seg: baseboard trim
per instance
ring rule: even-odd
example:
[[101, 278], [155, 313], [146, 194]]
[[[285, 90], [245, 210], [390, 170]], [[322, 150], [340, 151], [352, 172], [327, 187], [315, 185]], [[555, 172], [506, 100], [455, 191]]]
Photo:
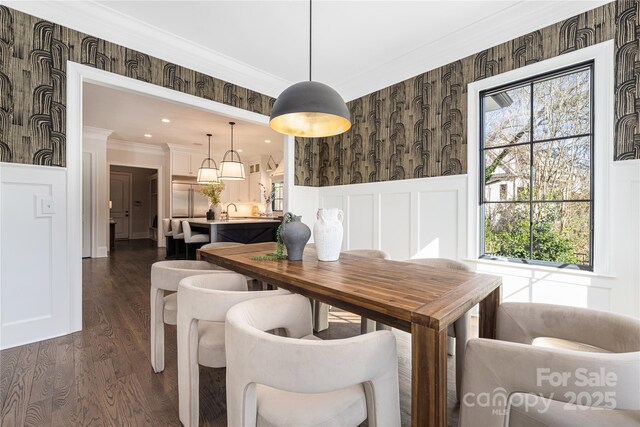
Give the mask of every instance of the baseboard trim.
[[145, 239], [150, 239], [148, 230], [144, 232], [137, 232], [131, 233], [130, 240]]
[[103, 258], [108, 257], [108, 248], [105, 246], [101, 246], [103, 247], [98, 247], [97, 249], [95, 258]]

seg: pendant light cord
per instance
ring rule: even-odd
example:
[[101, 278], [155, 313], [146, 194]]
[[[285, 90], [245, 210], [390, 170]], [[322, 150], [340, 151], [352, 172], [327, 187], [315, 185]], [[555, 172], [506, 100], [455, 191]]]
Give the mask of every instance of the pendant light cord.
[[233, 161], [234, 157], [233, 158], [234, 153], [233, 142], [233, 131], [235, 123], [234, 122], [230, 122], [231, 128], [231, 161]]
[[211, 163], [210, 148], [210, 140], [212, 135], [210, 134], [208, 134], [208, 156], [207, 160], [209, 168], [211, 167]]
[[312, 0], [310, 0], [309, 3], [309, 81], [312, 81]]

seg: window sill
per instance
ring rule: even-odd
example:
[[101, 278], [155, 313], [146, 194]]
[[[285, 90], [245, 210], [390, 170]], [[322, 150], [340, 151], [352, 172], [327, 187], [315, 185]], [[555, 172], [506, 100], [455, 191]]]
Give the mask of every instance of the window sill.
[[616, 276], [608, 274], [574, 269], [565, 269], [554, 267], [515, 263], [504, 261], [484, 259], [477, 259], [465, 258], [463, 261], [470, 263], [492, 266], [499, 267], [520, 269], [530, 271], [538, 271], [558, 274], [582, 277], [594, 277], [610, 279], [616, 279]]

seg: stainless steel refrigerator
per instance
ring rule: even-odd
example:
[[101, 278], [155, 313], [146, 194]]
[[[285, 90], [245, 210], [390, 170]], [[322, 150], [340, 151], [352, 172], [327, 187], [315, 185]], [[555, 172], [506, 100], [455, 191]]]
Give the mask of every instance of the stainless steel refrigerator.
[[172, 218], [202, 217], [206, 217], [206, 213], [209, 208], [209, 202], [206, 196], [202, 195], [200, 189], [204, 186], [195, 184], [173, 182], [172, 185]]

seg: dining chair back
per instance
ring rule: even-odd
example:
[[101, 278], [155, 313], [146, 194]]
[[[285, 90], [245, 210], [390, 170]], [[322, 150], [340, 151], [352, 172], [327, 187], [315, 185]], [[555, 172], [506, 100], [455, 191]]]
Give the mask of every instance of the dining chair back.
[[213, 273], [226, 270], [205, 261], [196, 261], [174, 260], [172, 261], [160, 261], [153, 264], [151, 268], [150, 304], [151, 362], [154, 372], [158, 373], [164, 370], [164, 324], [177, 325], [177, 292], [179, 281], [186, 277], [206, 273]]
[[[500, 305], [497, 312], [497, 340], [471, 339], [467, 343], [461, 401], [460, 426], [493, 426], [516, 425], [525, 418], [528, 425], [574, 425], [589, 426], [612, 425], [637, 425], [640, 415], [640, 320], [622, 315], [590, 309], [544, 304], [506, 302]], [[563, 342], [562, 348], [544, 347], [537, 344], [537, 340], [548, 337]], [[488, 400], [490, 404], [479, 404], [478, 395], [498, 394]], [[594, 417], [584, 417], [588, 412]]]
[[[347, 339], [322, 341], [312, 335], [311, 309], [308, 298], [293, 294], [242, 302], [228, 311], [225, 325], [227, 372], [227, 419], [230, 426], [254, 427], [258, 425], [325, 426], [358, 425], [368, 418], [368, 426], [400, 426], [400, 416], [397, 359], [395, 336], [390, 331], [380, 331]], [[279, 336], [266, 332], [283, 328], [287, 336]], [[260, 354], [260, 364], [254, 357]]]
[[[228, 270], [217, 274], [209, 274], [190, 276], [180, 281], [177, 296], [178, 311], [177, 318], [178, 372], [179, 417], [185, 427], [197, 426], [199, 413], [199, 365], [215, 368], [226, 367], [225, 348], [225, 333], [224, 324], [227, 311], [236, 304], [247, 300], [289, 294], [287, 290], [248, 292], [246, 277]], [[258, 359], [255, 363], [262, 363]]]

